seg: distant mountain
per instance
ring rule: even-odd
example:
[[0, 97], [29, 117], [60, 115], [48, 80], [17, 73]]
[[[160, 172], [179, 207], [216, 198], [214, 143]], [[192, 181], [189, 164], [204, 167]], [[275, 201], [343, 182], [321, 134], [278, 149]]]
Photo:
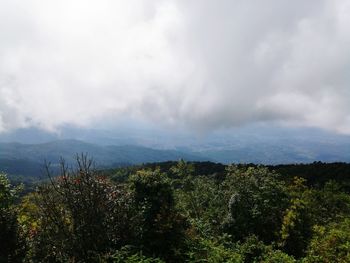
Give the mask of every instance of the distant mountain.
[[274, 165], [279, 164], [304, 163], [311, 163], [315, 161], [330, 162], [350, 162], [350, 144], [340, 145], [337, 147], [331, 144], [320, 144], [306, 143], [302, 144], [294, 143], [286, 143], [281, 145], [262, 143], [258, 143], [254, 145], [225, 147], [225, 149], [214, 149], [204, 150], [196, 153], [212, 160], [223, 163], [245, 163], [266, 164], [270, 164]]
[[152, 162], [159, 162], [183, 159], [190, 161], [198, 161], [208, 159], [199, 155], [173, 150], [161, 150], [138, 146], [129, 145], [119, 146], [102, 146], [81, 141], [75, 140], [59, 140], [51, 142], [38, 144], [4, 143], [0, 143], [0, 170], [12, 175], [35, 176], [41, 176], [43, 169], [43, 165], [45, 161], [52, 163], [53, 167], [57, 166], [58, 162], [61, 157], [67, 161], [67, 163], [72, 163], [76, 154], [85, 153], [92, 157], [98, 166], [102, 168], [131, 164], [138, 164]]
[[10, 132], [0, 134], [0, 169], [18, 174], [38, 174], [45, 159], [55, 164], [60, 156], [71, 161], [73, 156], [77, 153], [87, 153], [93, 156], [99, 166], [106, 167], [172, 160], [183, 158], [189, 160], [205, 160], [226, 163], [286, 164], [291, 163], [311, 163], [315, 161], [332, 162], [350, 162], [350, 136], [313, 128], [301, 127], [297, 128], [268, 125], [253, 125], [213, 131], [204, 134], [198, 133], [191, 133], [174, 129], [157, 129], [146, 125], [127, 124], [108, 129], [103, 129], [96, 125], [97, 129], [88, 129], [73, 127], [63, 127], [55, 133], [46, 132], [35, 128], [20, 129]]
[[228, 134], [221, 134], [221, 136], [217, 136], [209, 143], [203, 146], [196, 152], [210, 159], [224, 163], [244, 163], [269, 164], [311, 163], [315, 161], [330, 162], [350, 162], [350, 136], [336, 134], [314, 129], [274, 129], [263, 128], [254, 130], [246, 129], [244, 134], [241, 129], [238, 133]]

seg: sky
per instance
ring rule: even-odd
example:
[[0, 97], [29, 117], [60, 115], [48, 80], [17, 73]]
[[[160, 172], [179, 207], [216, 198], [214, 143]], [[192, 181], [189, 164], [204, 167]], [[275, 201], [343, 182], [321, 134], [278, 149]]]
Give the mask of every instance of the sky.
[[114, 0], [59, 0], [0, 0], [0, 134], [29, 126], [53, 132], [65, 125], [90, 128], [100, 124], [123, 120], [136, 120], [164, 127], [182, 127], [189, 130], [204, 132], [258, 123], [319, 128], [342, 134], [350, 134], [350, 0], [264, 0], [130, 0], [126, 1]]

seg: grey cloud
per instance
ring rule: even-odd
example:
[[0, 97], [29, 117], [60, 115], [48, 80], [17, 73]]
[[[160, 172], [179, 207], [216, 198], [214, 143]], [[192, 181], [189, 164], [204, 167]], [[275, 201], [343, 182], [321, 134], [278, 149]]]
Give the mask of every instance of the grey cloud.
[[128, 116], [166, 125], [187, 127], [192, 129], [203, 130], [234, 126], [254, 122], [278, 122], [295, 125], [306, 125], [350, 133], [350, 53], [347, 49], [350, 45], [350, 4], [347, 0], [297, 1], [278, 0], [258, 1], [229, 0], [211, 1], [207, 0], [99, 1], [45, 1], [29, 0], [24, 3], [16, 0], [1, 0], [0, 5], [0, 35], [3, 40], [0, 45], [0, 131], [28, 126], [38, 126], [45, 129], [53, 130], [60, 125], [69, 124], [88, 126], [97, 121]]

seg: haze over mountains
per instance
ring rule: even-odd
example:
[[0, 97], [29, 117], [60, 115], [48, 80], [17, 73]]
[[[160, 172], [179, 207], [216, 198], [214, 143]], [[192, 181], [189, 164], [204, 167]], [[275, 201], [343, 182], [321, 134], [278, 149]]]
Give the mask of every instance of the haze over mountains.
[[125, 165], [138, 164], [150, 162], [159, 162], [163, 161], [184, 159], [189, 160], [206, 160], [198, 155], [172, 150], [160, 150], [148, 148], [140, 146], [127, 145], [121, 146], [102, 146], [88, 143], [76, 140], [62, 140], [39, 144], [4, 143], [0, 143], [0, 166], [3, 171], [9, 174], [29, 176], [41, 176], [43, 171], [45, 161], [51, 163], [54, 168], [62, 157], [70, 165], [77, 154], [83, 153], [93, 157], [94, 160], [99, 168], [107, 168]]
[[61, 129], [59, 133], [52, 133], [34, 129], [22, 129], [9, 133], [0, 134], [0, 168], [9, 174], [37, 176], [42, 173], [44, 159], [55, 165], [61, 157], [70, 162], [77, 153], [88, 153], [93, 157], [99, 167], [112, 167], [124, 165], [184, 159], [191, 161], [211, 161], [225, 163], [260, 163], [264, 164], [307, 163], [316, 161], [331, 162], [350, 162], [350, 137], [317, 129], [305, 128], [297, 128], [269, 127], [261, 125], [253, 125], [229, 130], [219, 131], [201, 135], [190, 133], [157, 129], [153, 129], [149, 127], [122, 127], [112, 130], [83, 129], [68, 127]]

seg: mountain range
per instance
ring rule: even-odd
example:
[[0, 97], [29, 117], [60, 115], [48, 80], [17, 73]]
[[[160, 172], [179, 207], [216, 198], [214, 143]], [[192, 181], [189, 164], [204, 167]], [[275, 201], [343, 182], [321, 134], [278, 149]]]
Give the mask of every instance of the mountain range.
[[56, 167], [61, 157], [69, 164], [73, 164], [76, 154], [86, 154], [94, 160], [98, 168], [106, 168], [120, 166], [153, 162], [159, 162], [173, 160], [185, 159], [191, 161], [206, 160], [199, 155], [173, 150], [161, 150], [149, 148], [141, 146], [130, 145], [118, 146], [104, 146], [76, 140], [59, 140], [46, 143], [36, 144], [8, 143], [0, 143], [0, 170], [9, 174], [29, 176], [39, 176], [43, 174], [44, 163], [51, 163], [52, 167]]
[[210, 161], [224, 163], [286, 164], [291, 163], [310, 163], [315, 161], [330, 162], [350, 162], [350, 136], [325, 131], [321, 129], [260, 126], [249, 126], [197, 135], [184, 132], [154, 129], [142, 126], [134, 127], [127, 126], [116, 129], [103, 130], [99, 129], [82, 129], [70, 127], [64, 128], [57, 133], [47, 132], [35, 129], [19, 129], [11, 133], [0, 133], [0, 170], [10, 174], [29, 176], [37, 176], [42, 174], [43, 165], [45, 160], [55, 166], [62, 156], [68, 163], [72, 163], [75, 155], [81, 153], [87, 153], [94, 159], [98, 167], [104, 168], [145, 163], [184, 159], [190, 161]]

